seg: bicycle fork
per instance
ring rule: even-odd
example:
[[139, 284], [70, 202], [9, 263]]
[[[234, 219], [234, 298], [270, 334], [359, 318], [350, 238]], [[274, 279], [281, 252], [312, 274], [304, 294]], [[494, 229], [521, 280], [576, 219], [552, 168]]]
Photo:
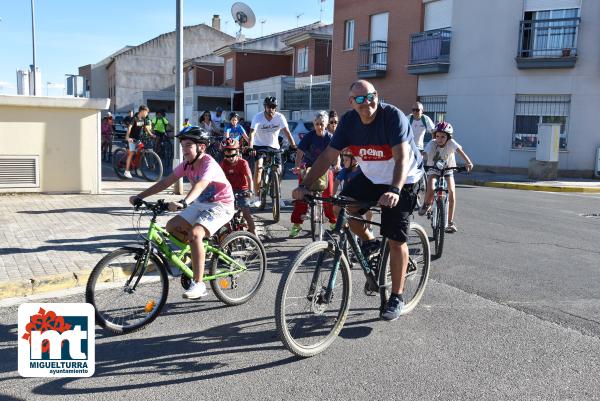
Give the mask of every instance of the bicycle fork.
[[[136, 288], [142, 277], [145, 273], [147, 268], [148, 263], [148, 259], [151, 252], [149, 244], [145, 244], [143, 254], [136, 258], [136, 264], [129, 278], [125, 284], [125, 290], [129, 293], [135, 292]], [[135, 283], [131, 286], [130, 284], [136, 275]]]

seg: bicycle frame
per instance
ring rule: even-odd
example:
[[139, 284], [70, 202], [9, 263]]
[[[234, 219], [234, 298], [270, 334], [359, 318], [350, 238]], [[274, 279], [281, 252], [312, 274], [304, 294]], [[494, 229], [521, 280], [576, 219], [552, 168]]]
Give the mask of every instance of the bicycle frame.
[[[165, 229], [157, 225], [153, 217], [147, 233], [146, 245], [150, 251], [155, 247], [176, 267], [188, 278], [193, 278], [193, 271], [182, 261], [185, 255], [189, 253], [191, 249], [190, 245], [182, 242], [172, 235]], [[220, 278], [238, 274], [246, 270], [245, 266], [240, 264], [223, 252], [218, 248], [211, 245], [208, 240], [204, 240], [204, 245], [206, 252], [216, 255], [218, 259], [222, 261], [229, 266], [233, 266], [235, 270], [225, 272], [214, 275], [205, 275], [202, 281], [211, 281]], [[167, 239], [179, 249], [175, 251], [168, 246], [168, 244]], [[144, 270], [146, 267], [149, 253], [145, 253]]]

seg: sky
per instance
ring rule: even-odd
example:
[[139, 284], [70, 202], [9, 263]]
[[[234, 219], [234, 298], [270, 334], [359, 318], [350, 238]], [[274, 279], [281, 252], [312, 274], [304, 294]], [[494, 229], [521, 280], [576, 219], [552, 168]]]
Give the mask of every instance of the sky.
[[[64, 94], [65, 74], [77, 74], [80, 66], [96, 63], [127, 45], [139, 45], [163, 33], [175, 30], [176, 16], [176, 0], [104, 0], [100, 1], [62, 0], [34, 0], [36, 48], [36, 64], [41, 71], [43, 88], [42, 95], [59, 96]], [[0, 60], [0, 94], [16, 94], [16, 69], [26, 69], [33, 63], [31, 17], [31, 0], [0, 0]], [[264, 0], [243, 0], [256, 14], [256, 24], [253, 28], [242, 30], [247, 39], [266, 35], [319, 21], [322, 7], [322, 21], [330, 24], [333, 20], [333, 0], [302, 0], [290, 1]], [[235, 37], [238, 28], [231, 15], [231, 7], [235, 1], [183, 0], [183, 25], [211, 24], [213, 13], [221, 16], [221, 30]]]

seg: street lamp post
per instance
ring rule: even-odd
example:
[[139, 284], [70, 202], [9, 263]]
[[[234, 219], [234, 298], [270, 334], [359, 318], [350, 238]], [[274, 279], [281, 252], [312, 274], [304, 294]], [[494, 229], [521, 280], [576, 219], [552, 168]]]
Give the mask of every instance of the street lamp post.
[[36, 63], [35, 42], [35, 28], [34, 7], [34, 0], [31, 0], [31, 8], [32, 30], [32, 38], [33, 60], [33, 96], [37, 95], [36, 80]]
[[[182, 18], [183, 0], [176, 0], [176, 73], [175, 96], [175, 124], [174, 128], [175, 134], [178, 133], [181, 128], [183, 119], [183, 29]], [[181, 154], [177, 139], [173, 139], [174, 150], [173, 169], [181, 162]], [[174, 194], [183, 194], [183, 179], [179, 179], [174, 185]]]

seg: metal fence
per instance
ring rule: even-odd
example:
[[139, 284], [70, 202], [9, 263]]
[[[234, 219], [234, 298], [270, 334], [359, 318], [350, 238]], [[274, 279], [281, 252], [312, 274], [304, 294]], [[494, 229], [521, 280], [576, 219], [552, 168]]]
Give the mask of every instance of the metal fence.
[[577, 52], [577, 43], [578, 29], [580, 21], [579, 17], [571, 18], [544, 19], [536, 20], [524, 20], [520, 22], [520, 29], [518, 57], [567, 57], [576, 56]]
[[303, 77], [287, 77], [282, 79], [283, 103], [282, 109], [293, 111], [302, 110], [315, 110], [328, 109], [330, 102], [330, 75], [321, 75], [323, 76]]
[[411, 54], [409, 64], [413, 65], [417, 64], [440, 63], [449, 63], [450, 48], [451, 38], [452, 34], [450, 28], [439, 29], [416, 33], [410, 35]]
[[387, 41], [376, 40], [371, 42], [361, 43], [359, 46], [359, 53], [358, 72], [371, 71], [387, 71]]

